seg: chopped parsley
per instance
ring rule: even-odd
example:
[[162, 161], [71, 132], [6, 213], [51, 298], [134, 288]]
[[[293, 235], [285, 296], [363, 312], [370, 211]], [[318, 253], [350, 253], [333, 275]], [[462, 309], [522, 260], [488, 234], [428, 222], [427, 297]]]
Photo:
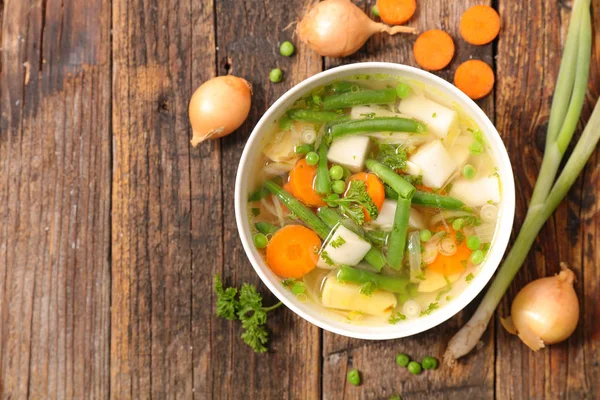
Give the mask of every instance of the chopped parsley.
[[474, 275], [471, 273], [470, 273], [466, 276], [465, 281], [468, 282], [469, 282], [474, 279]]
[[258, 208], [252, 208], [251, 211], [252, 215], [255, 217], [260, 215], [260, 209]]
[[406, 165], [407, 153], [405, 148], [401, 145], [385, 144], [379, 144], [379, 151], [377, 155], [376, 159], [383, 164], [394, 170], [406, 170]]
[[346, 241], [342, 236], [338, 236], [336, 239], [330, 242], [331, 246], [336, 249], [342, 246], [346, 243]]
[[331, 266], [335, 266], [335, 264], [328, 254], [327, 251], [323, 250], [321, 253], [321, 257], [325, 262], [327, 265]]
[[360, 289], [360, 293], [366, 296], [370, 297], [375, 290], [377, 289], [377, 285], [373, 282], [372, 281], [368, 281], [362, 285]]
[[436, 118], [437, 117], [437, 113], [435, 111], [432, 115], [432, 118]]
[[403, 314], [399, 312], [395, 312], [397, 313], [391, 313], [393, 314], [389, 317], [388, 322], [391, 324], [396, 324], [401, 321], [406, 319], [406, 316]]
[[431, 314], [431, 312], [439, 308], [439, 306], [437, 302], [434, 302], [430, 303], [427, 309], [423, 311], [421, 311], [420, 316], [429, 315]]
[[339, 207], [340, 211], [359, 225], [363, 224], [365, 219], [363, 209], [364, 208], [372, 219], [376, 219], [379, 213], [377, 207], [370, 196], [367, 191], [366, 184], [364, 181], [354, 180], [351, 181], [347, 191], [345, 197], [341, 198], [331, 195], [325, 199], [326, 203], [331, 207]]
[[465, 236], [463, 232], [459, 230], [460, 231], [456, 231], [456, 236], [457, 244], [460, 246], [465, 239]]

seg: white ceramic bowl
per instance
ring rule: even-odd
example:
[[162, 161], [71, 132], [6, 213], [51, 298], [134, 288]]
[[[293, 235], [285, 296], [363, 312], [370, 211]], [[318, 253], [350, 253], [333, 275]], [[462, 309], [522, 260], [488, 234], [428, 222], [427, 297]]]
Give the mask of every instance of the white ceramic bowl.
[[[496, 129], [482, 110], [469, 98], [454, 86], [442, 79], [428, 72], [404, 65], [389, 63], [370, 62], [353, 64], [334, 68], [317, 74], [293, 87], [274, 103], [267, 111], [255, 127], [244, 149], [238, 169], [235, 190], [235, 208], [237, 225], [242, 243], [249, 260], [265, 285], [290, 309], [303, 318], [323, 329], [345, 336], [363, 339], [380, 340], [405, 337], [425, 331], [445, 321], [460, 311], [478, 295], [491, 278], [500, 263], [508, 243], [513, 223], [515, 204], [514, 181], [511, 165], [504, 145]], [[264, 144], [262, 140], [269, 127], [298, 99], [315, 88], [335, 80], [358, 74], [374, 74], [377, 73], [387, 74], [421, 81], [463, 109], [481, 129], [486, 137], [493, 157], [497, 164], [503, 188], [503, 196], [500, 206], [499, 223], [493, 245], [481, 270], [473, 281], [454, 299], [429, 315], [392, 325], [373, 326], [350, 324], [323, 312], [322, 308], [310, 302], [302, 303], [287, 289], [281, 284], [281, 280], [270, 270], [254, 246], [247, 211], [247, 197], [254, 181], [254, 172]]]

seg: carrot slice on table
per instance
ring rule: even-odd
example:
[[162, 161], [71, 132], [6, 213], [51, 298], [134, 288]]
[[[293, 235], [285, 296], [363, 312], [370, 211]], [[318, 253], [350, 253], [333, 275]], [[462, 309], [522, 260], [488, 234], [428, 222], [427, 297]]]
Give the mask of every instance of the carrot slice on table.
[[494, 40], [499, 33], [501, 24], [499, 15], [494, 8], [486, 5], [478, 5], [470, 8], [462, 15], [459, 25], [460, 34], [466, 42], [476, 45], [484, 45]]
[[454, 55], [455, 51], [454, 43], [449, 34], [441, 30], [429, 30], [421, 34], [414, 43], [413, 51], [416, 61], [423, 69], [433, 71], [442, 69], [450, 63]]
[[[359, 180], [365, 182], [367, 192], [373, 201], [376, 206], [378, 210], [381, 210], [383, 203], [385, 199], [385, 188], [383, 184], [377, 176], [373, 174], [369, 173], [362, 172], [353, 175], [349, 177], [349, 181], [355, 180]], [[366, 209], [362, 209], [365, 215], [365, 221], [371, 220], [370, 216]]]
[[381, 18], [386, 24], [397, 25], [402, 24], [408, 21], [413, 15], [416, 9], [416, 0], [377, 0], [377, 7]]
[[[465, 269], [469, 259], [471, 252], [466, 244], [466, 240], [463, 240], [461, 244], [457, 246], [457, 250], [455, 254], [448, 256], [439, 253], [433, 262], [427, 265], [427, 268], [432, 271], [442, 274], [446, 276], [462, 273]], [[457, 242], [456, 233], [451, 227], [446, 228], [441, 226], [432, 230], [437, 231], [446, 231], [448, 235], [445, 237], [450, 237], [454, 239], [455, 243]]]
[[319, 195], [315, 191], [313, 185], [317, 170], [317, 166], [311, 166], [307, 164], [305, 159], [300, 159], [289, 174], [289, 186], [294, 196], [295, 197], [306, 204], [313, 207], [319, 207], [325, 205], [325, 203]]
[[266, 260], [268, 265], [276, 275], [286, 278], [299, 278], [314, 269], [318, 261], [319, 256], [318, 253], [321, 245], [321, 241], [317, 234], [311, 230], [301, 225], [288, 225], [277, 231], [273, 236], [269, 242], [266, 249]]
[[484, 97], [492, 91], [495, 81], [494, 73], [491, 67], [486, 63], [480, 60], [468, 60], [459, 66], [456, 71], [454, 77], [454, 85], [461, 90], [471, 98], [474, 99], [479, 99]]

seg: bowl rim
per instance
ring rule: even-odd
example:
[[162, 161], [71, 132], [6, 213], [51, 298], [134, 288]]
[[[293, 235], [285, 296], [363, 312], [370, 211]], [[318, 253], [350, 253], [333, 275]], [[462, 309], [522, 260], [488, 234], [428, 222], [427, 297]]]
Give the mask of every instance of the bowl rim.
[[[237, 229], [246, 255], [261, 280], [275, 296], [297, 315], [322, 329], [347, 337], [370, 340], [387, 340], [411, 336], [428, 330], [448, 320], [466, 307], [481, 292], [491, 279], [499, 265], [507, 248], [513, 226], [515, 210], [515, 190], [512, 166], [505, 146], [496, 128], [480, 107], [460, 90], [445, 80], [426, 71], [402, 64], [382, 62], [364, 62], [340, 66], [318, 73], [300, 82], [288, 90], [267, 109], [254, 128], [246, 143], [238, 166], [235, 185], [235, 212]], [[502, 176], [503, 195], [501, 216], [492, 251], [488, 254], [484, 269], [480, 270], [474, 280], [455, 298], [441, 308], [444, 312], [437, 312], [395, 325], [378, 326], [370, 328], [364, 325], [346, 324], [342, 326], [323, 314], [313, 313], [303, 310], [302, 303], [280, 284], [274, 284], [267, 275], [268, 268], [254, 247], [247, 217], [246, 193], [242, 193], [245, 176], [244, 171], [252, 169], [247, 164], [252, 151], [261, 141], [265, 126], [281, 112], [280, 108], [289, 101], [303, 95], [307, 89], [317, 83], [324, 84], [339, 77], [362, 73], [363, 69], [372, 74], [380, 72], [394, 75], [393, 69], [398, 76], [404, 73], [416, 76], [426, 84], [431, 83], [440, 87], [448, 93], [449, 98], [457, 102], [475, 119], [486, 137], [490, 149], [494, 150], [494, 157]]]

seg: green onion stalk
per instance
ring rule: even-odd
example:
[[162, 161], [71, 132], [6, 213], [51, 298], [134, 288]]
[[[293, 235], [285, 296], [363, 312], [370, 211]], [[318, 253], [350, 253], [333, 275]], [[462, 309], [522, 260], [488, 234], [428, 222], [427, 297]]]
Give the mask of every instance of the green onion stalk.
[[589, 74], [592, 34], [590, 8], [590, 0], [576, 0], [573, 9], [551, 109], [544, 156], [538, 179], [535, 186], [527, 215], [515, 242], [500, 268], [492, 284], [475, 313], [467, 323], [450, 341], [444, 357], [447, 364], [454, 365], [457, 359], [469, 353], [478, 343], [503, 296], [525, 260], [540, 230], [567, 194], [593, 152], [600, 138], [600, 102], [597, 103], [585, 128], [563, 170], [555, 181], [561, 161], [573, 136], [584, 103]]

